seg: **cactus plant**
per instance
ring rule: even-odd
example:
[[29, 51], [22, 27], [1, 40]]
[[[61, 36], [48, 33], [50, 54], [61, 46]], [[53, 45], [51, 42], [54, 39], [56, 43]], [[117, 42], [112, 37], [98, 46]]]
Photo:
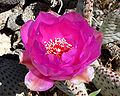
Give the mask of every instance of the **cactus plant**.
[[120, 77], [117, 73], [113, 72], [109, 69], [106, 68], [102, 66], [98, 66], [100, 67], [95, 67], [96, 73], [95, 74], [95, 78], [93, 80], [94, 85], [99, 89], [101, 88], [101, 94], [104, 96], [120, 96]]

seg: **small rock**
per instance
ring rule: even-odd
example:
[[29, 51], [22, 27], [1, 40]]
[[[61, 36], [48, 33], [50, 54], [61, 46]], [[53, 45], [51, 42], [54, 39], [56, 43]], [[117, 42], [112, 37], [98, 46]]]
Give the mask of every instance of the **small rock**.
[[35, 17], [33, 11], [31, 10], [35, 8], [33, 7], [37, 4], [36, 3], [32, 3], [34, 4], [31, 4], [25, 8], [25, 9], [22, 15], [22, 19], [26, 22], [31, 19], [34, 19]]
[[[13, 8], [18, 4], [22, 5], [21, 6], [21, 7], [25, 4], [25, 0], [0, 0], [0, 13], [3, 12], [4, 12]], [[29, 0], [29, 1], [30, 1], [31, 0]]]
[[5, 12], [4, 12], [0, 14], [0, 30], [4, 28], [5, 25], [8, 17], [12, 14], [12, 11], [10, 10]]
[[26, 7], [22, 15], [22, 18], [24, 22], [25, 22], [31, 19], [35, 19], [35, 18], [39, 13], [41, 11], [47, 11], [49, 7], [49, 5], [44, 3], [38, 2], [34, 2], [36, 3], [31, 3], [30, 5]]
[[1, 55], [6, 54], [10, 52], [11, 45], [10, 38], [11, 37], [9, 37], [4, 34], [0, 34], [0, 56], [3, 56]]
[[7, 27], [14, 31], [18, 30], [20, 27], [19, 23], [18, 25], [17, 22], [21, 22], [22, 21], [17, 21], [18, 15], [19, 17], [21, 13], [22, 15], [23, 10], [22, 9], [19, 5], [14, 8], [12, 10], [13, 13], [10, 15], [8, 20]]
[[11, 47], [14, 49], [12, 50], [21, 49], [23, 48], [23, 44], [22, 44], [20, 35], [20, 31], [16, 31], [14, 35], [11, 36]]
[[16, 94], [16, 96], [25, 96], [24, 92], [23, 92], [19, 94]]

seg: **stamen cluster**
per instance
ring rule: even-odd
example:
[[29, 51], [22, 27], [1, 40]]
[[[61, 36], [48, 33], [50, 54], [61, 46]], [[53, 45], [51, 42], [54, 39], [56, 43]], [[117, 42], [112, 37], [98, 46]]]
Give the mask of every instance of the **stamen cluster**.
[[47, 54], [53, 54], [59, 57], [61, 57], [61, 56], [64, 52], [68, 52], [72, 47], [72, 45], [68, 43], [67, 42], [64, 38], [60, 39], [62, 38], [55, 38], [54, 40], [50, 39], [47, 43], [46, 41], [44, 42], [47, 52]]

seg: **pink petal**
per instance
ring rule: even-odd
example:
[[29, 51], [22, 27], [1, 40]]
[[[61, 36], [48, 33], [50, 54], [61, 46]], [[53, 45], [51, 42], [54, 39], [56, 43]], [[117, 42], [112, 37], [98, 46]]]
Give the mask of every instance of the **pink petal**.
[[[61, 58], [63, 62], [64, 61], [66, 63], [70, 65], [71, 63], [75, 63], [74, 62], [75, 57], [74, 57], [77, 51], [76, 48], [72, 48], [70, 51], [63, 53]], [[64, 65], [63, 64], [63, 66], [64, 66]]]
[[90, 35], [91, 36], [94, 30], [94, 29], [90, 27], [90, 26], [84, 18], [79, 14], [75, 12], [70, 12], [66, 14], [65, 13], [62, 17], [61, 15], [61, 18], [68, 19], [64, 21], [68, 21], [67, 20], [72, 23], [74, 27], [75, 25], [77, 30], [78, 28], [79, 31], [79, 35], [77, 32], [77, 36], [78, 34], [81, 39], [81, 36], [84, 41], [84, 44]]
[[[37, 40], [38, 42], [41, 42], [42, 39], [43, 37], [42, 34], [39, 32], [39, 27], [37, 27], [37, 25], [35, 24], [35, 22], [32, 23], [32, 25], [31, 25], [32, 27], [31, 26], [28, 33], [28, 36], [29, 38], [28, 38], [28, 42], [26, 46], [26, 50], [28, 50], [31, 53], [31, 48], [33, 47], [34, 41]], [[37, 27], [37, 28], [36, 27]], [[31, 39], [32, 38], [32, 39]]]
[[87, 39], [89, 40], [87, 40], [85, 45], [83, 49], [79, 59], [80, 59], [80, 65], [81, 63], [80, 69], [83, 69], [79, 71], [76, 75], [81, 73], [82, 71], [83, 70], [95, 60], [97, 59], [95, 58], [98, 58], [101, 52], [101, 48], [99, 47], [101, 47], [101, 43], [99, 42], [98, 44], [98, 42], [94, 36], [92, 36]]
[[[44, 78], [42, 79], [48, 78], [46, 77], [39, 72], [35, 67], [32, 61], [31, 62], [31, 58], [30, 58], [28, 53], [26, 51], [22, 51], [24, 52], [21, 52], [20, 57], [20, 63], [26, 66], [32, 73], [40, 78]], [[42, 70], [44, 70], [43, 68]]]
[[61, 58], [58, 57], [52, 54], [49, 54], [47, 55], [50, 61], [48, 65], [47, 64], [48, 67], [56, 69], [56, 67], [58, 71], [60, 66], [61, 68], [61, 62], [62, 64]]
[[55, 12], [50, 10], [50, 11], [47, 12], [49, 13], [56, 16], [57, 17], [61, 16], [59, 14]]
[[48, 70], [49, 75], [47, 76], [50, 76], [50, 79], [55, 80], [64, 80], [69, 79], [73, 76], [70, 75], [73, 74], [73, 67], [70, 66], [71, 63], [70, 62], [68, 63], [63, 62], [65, 61], [60, 61], [62, 60], [58, 57], [54, 55], [50, 54], [49, 53], [48, 57], [50, 61], [48, 65], [47, 63], [47, 66], [46, 66]]
[[26, 51], [22, 51], [24, 52], [21, 52], [19, 59], [20, 57], [20, 63], [25, 65], [30, 69], [33, 67], [32, 62], [30, 58], [28, 53]]
[[50, 13], [44, 12], [40, 12], [35, 21], [36, 24], [39, 24], [41, 22], [48, 24], [52, 24], [57, 20], [57, 16], [54, 15]]
[[45, 40], [47, 42], [51, 39], [55, 39], [55, 37], [58, 38], [63, 38], [63, 36], [60, 31], [59, 28], [58, 24], [56, 23], [49, 25], [45, 23], [40, 23], [39, 27], [39, 31], [42, 35], [43, 37], [42, 41], [43, 39], [43, 43]]
[[45, 91], [49, 89], [53, 86], [54, 82], [50, 80], [47, 80], [36, 77], [33, 73], [32, 75], [32, 72], [29, 71], [25, 77], [25, 84], [27, 87], [28, 88], [31, 90], [36, 91]]
[[[78, 26], [77, 30], [78, 28], [80, 31], [78, 32], [82, 33], [80, 35], [84, 38], [81, 38], [85, 41], [84, 44], [90, 35], [91, 36], [92, 36], [94, 32], [94, 35], [97, 35], [100, 33], [98, 31], [98, 33], [91, 27], [89, 25], [85, 19], [79, 14], [75, 12], [70, 12], [66, 14], [65, 14], [59, 18], [63, 18], [62, 19], [64, 18], [68, 20], [76, 26]], [[95, 36], [97, 37], [99, 36]]]
[[45, 66], [47, 65], [45, 64], [49, 64], [49, 60], [47, 56], [45, 54], [46, 50], [43, 45], [43, 44], [37, 41], [34, 42], [30, 55], [31, 53], [32, 62], [34, 67], [42, 74], [46, 76], [48, 76], [48, 74], [49, 68]]
[[[96, 32], [94, 31], [93, 33], [98, 43], [98, 44], [102, 44], [103, 34], [102, 32]], [[100, 46], [101, 48], [101, 45]]]
[[85, 72], [83, 72], [79, 75], [71, 79], [71, 82], [75, 84], [77, 84], [81, 82], [82, 82], [86, 83], [91, 82], [94, 77], [94, 68], [92, 67], [88, 67], [88, 68], [83, 71]]
[[50, 79], [55, 80], [66, 80], [71, 79], [73, 75], [72, 76], [73, 72], [73, 68], [71, 67], [67, 67], [67, 69], [63, 68], [57, 72], [53, 74], [52, 75], [50, 78]]
[[[75, 60], [77, 65], [78, 62], [76, 61], [79, 61], [78, 57], [80, 56], [78, 55], [82, 53], [83, 46], [87, 43], [85, 42], [88, 41], [88, 38], [93, 36], [93, 33], [95, 30], [89, 26], [85, 19], [80, 15], [74, 12], [69, 12], [71, 13], [68, 13], [60, 17], [61, 22], [62, 21], [61, 19], [65, 20], [64, 21], [60, 23], [61, 28], [60, 29], [63, 34], [63, 35], [65, 38], [65, 39], [73, 45], [76, 45], [77, 47], [77, 53], [74, 57], [77, 59]], [[77, 29], [79, 30], [73, 30], [74, 27]], [[70, 41], [74, 42], [72, 44]], [[64, 30], [64, 26], [66, 26], [65, 28]], [[83, 52], [85, 52], [84, 50]], [[67, 23], [68, 22], [70, 23]]]
[[[40, 30], [43, 24], [47, 24], [48, 25], [49, 24], [50, 25], [56, 21], [57, 19], [57, 17], [56, 16], [46, 12], [40, 12], [36, 19], [32, 25], [32, 28], [31, 26], [30, 31], [28, 35], [29, 35], [29, 38], [33, 38], [33, 40], [29, 39], [29, 46], [32, 46], [33, 43], [36, 36], [37, 34], [37, 38], [39, 34], [40, 35], [39, 38], [41, 38], [42, 37], [41, 30]], [[42, 29], [44, 32], [43, 28]], [[30, 44], [31, 44], [32, 45], [30, 45]]]
[[73, 46], [77, 44], [79, 39], [80, 41], [81, 39], [81, 43], [82, 43], [82, 39], [81, 36], [79, 28], [80, 29], [79, 27], [81, 26], [77, 26], [77, 23], [75, 26], [74, 22], [70, 22], [68, 19], [64, 18], [60, 19], [62, 18], [59, 18], [59, 22], [56, 24], [54, 25], [59, 27], [57, 27], [58, 29], [67, 41], [69, 43], [73, 45]]
[[101, 51], [99, 46], [101, 45], [97, 44], [95, 40], [93, 39], [95, 38], [89, 38], [86, 44], [83, 49], [79, 59], [80, 59], [79, 65], [80, 63], [79, 67], [78, 65], [79, 71], [77, 73], [76, 72], [74, 76], [76, 76], [80, 74], [82, 73], [80, 72], [83, 72], [87, 67], [88, 66], [94, 61], [96, 60], [97, 57], [98, 59], [99, 54], [100, 56]]
[[24, 44], [25, 46], [28, 40], [28, 35], [29, 29], [31, 25], [33, 22], [34, 21], [30, 20], [28, 21], [21, 27], [20, 31], [22, 40]]
[[[44, 29], [43, 27], [42, 29], [43, 24], [50, 25], [56, 22], [54, 21], [57, 21], [57, 17], [54, 15], [50, 13], [44, 12], [40, 12], [36, 19], [32, 25], [32, 28], [31, 26], [30, 31], [28, 35], [30, 36], [28, 37], [33, 39], [31, 40], [30, 38], [29, 41], [28, 47], [33, 45], [33, 43], [36, 37], [38, 40], [38, 37], [40, 41], [41, 40], [43, 36], [42, 37], [41, 31], [41, 29], [43, 33]], [[52, 30], [51, 32], [53, 33]]]
[[77, 22], [75, 23], [79, 22], [82, 22], [87, 23], [87, 21], [79, 14], [75, 12], [70, 12], [65, 14], [60, 18], [65, 18], [72, 22]]

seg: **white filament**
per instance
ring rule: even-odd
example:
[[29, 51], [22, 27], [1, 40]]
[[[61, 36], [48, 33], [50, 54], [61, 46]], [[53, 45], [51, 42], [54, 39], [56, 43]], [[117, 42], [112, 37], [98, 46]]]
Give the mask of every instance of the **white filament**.
[[52, 7], [56, 7], [54, 6], [58, 5], [59, 2], [60, 4], [60, 6], [58, 12], [59, 14], [63, 6], [63, 1], [61, 0], [56, 1], [58, 0], [51, 0], [52, 5], [50, 6]]

